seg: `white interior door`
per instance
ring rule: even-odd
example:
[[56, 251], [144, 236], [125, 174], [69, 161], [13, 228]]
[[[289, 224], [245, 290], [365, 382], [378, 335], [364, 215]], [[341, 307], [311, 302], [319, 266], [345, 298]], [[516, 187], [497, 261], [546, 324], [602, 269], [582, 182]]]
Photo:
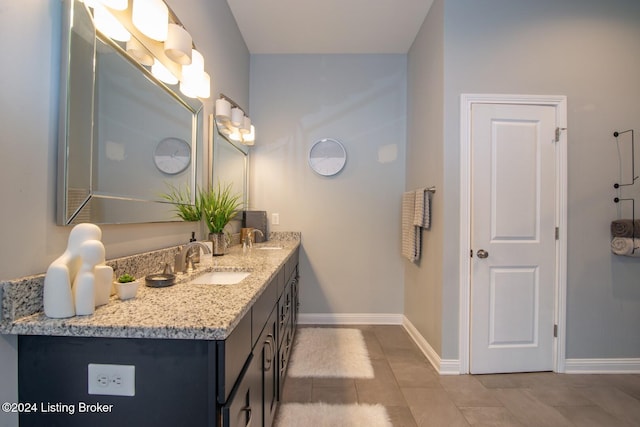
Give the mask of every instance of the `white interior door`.
[[556, 257], [556, 108], [548, 105], [486, 104], [473, 104], [471, 112], [471, 257], [470, 373], [527, 372], [553, 370]]

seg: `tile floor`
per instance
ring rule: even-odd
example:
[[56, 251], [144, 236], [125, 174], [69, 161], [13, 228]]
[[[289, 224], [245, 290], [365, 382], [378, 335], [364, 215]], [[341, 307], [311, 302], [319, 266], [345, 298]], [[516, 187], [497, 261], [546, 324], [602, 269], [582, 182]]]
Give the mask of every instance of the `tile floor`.
[[615, 427], [640, 426], [640, 375], [565, 375], [548, 372], [519, 374], [487, 375], [439, 376], [401, 326], [348, 326], [360, 328], [363, 332], [375, 373], [375, 379], [348, 379], [286, 378], [282, 402], [376, 403], [385, 405], [395, 427], [414, 426], [546, 426], [550, 427], [573, 426], [592, 426]]

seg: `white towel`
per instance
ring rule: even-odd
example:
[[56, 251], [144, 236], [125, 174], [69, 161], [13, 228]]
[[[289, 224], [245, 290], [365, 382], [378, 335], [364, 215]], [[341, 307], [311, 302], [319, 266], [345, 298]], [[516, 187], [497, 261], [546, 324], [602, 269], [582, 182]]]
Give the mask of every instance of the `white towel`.
[[415, 191], [404, 192], [402, 198], [402, 255], [414, 263], [420, 256], [420, 229], [414, 225], [415, 207]]
[[415, 197], [414, 220], [413, 224], [418, 227], [429, 229], [430, 227], [430, 192], [425, 188], [415, 190]]
[[613, 254], [619, 255], [636, 257], [640, 257], [640, 239], [636, 238], [614, 237], [611, 242], [611, 250]]

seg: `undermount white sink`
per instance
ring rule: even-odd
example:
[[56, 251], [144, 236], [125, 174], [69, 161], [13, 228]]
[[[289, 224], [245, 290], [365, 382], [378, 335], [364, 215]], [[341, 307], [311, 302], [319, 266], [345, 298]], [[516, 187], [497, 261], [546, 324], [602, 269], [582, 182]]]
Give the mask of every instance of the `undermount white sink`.
[[244, 271], [213, 271], [202, 274], [189, 282], [191, 284], [225, 285], [231, 285], [236, 284], [240, 282], [250, 275], [250, 272]]

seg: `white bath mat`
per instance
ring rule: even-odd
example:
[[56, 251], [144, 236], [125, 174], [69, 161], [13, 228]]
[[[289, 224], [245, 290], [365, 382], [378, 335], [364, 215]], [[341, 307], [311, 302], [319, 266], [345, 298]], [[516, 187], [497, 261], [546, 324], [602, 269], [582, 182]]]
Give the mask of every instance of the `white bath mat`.
[[298, 330], [289, 368], [288, 375], [292, 377], [358, 378], [373, 378], [374, 374], [361, 330], [340, 328], [302, 328]]
[[354, 427], [358, 426], [375, 427], [393, 427], [385, 407], [379, 404], [372, 405], [362, 404], [350, 404], [302, 403], [287, 403], [280, 406], [276, 420], [275, 427], [300, 427], [304, 426], [323, 427]]

